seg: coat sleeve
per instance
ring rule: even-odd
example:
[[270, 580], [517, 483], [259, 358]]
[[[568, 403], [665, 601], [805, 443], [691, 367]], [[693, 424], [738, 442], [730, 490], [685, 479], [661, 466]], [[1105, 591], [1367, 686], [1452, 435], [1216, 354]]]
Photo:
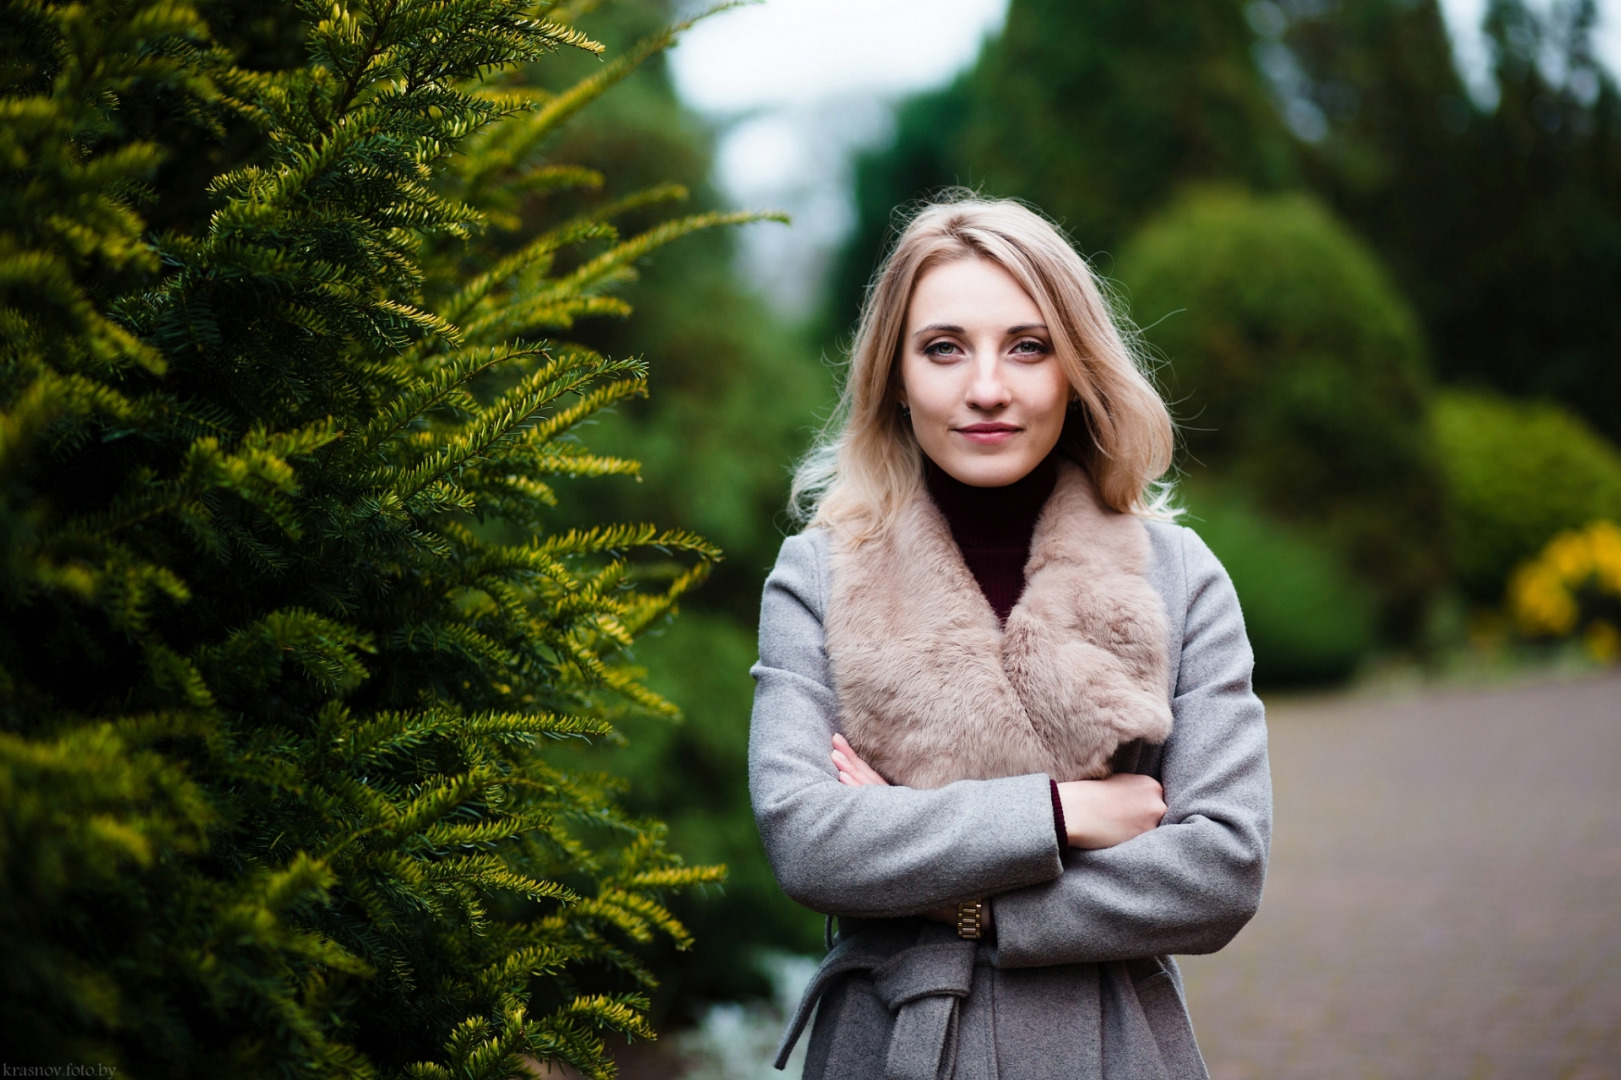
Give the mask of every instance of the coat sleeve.
[[899, 916], [1056, 878], [1061, 871], [1048, 779], [1040, 774], [993, 780], [961, 781], [939, 789], [841, 785], [829, 757], [839, 711], [824, 645], [821, 564], [816, 545], [826, 540], [813, 532], [788, 539], [765, 586], [760, 623], [760, 657], [752, 672], [757, 682], [748, 748], [751, 803], [768, 858], [782, 890], [799, 903], [824, 914], [858, 917]]
[[1271, 790], [1263, 706], [1250, 687], [1253, 660], [1234, 588], [1217, 559], [1194, 533], [1180, 529], [1188, 602], [1173, 711], [1173, 731], [1162, 750], [1160, 775], [1168, 809], [1160, 827], [1114, 847], [1096, 851], [1068, 850], [1059, 878], [994, 896], [992, 903], [997, 939], [996, 965], [1004, 968], [1118, 960], [1154, 955], [1208, 953], [1222, 948], [1255, 913], [1260, 900], [1271, 831]]

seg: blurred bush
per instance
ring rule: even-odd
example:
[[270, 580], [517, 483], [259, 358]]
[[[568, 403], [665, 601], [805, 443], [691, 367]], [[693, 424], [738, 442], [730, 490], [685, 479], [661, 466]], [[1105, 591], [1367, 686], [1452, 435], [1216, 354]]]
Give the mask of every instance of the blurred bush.
[[1611, 520], [1598, 520], [1581, 529], [1563, 532], [1550, 541], [1537, 557], [1521, 565], [1511, 577], [1508, 591], [1509, 607], [1518, 631], [1529, 638], [1564, 638], [1580, 635], [1587, 652], [1596, 660], [1607, 663], [1621, 659], [1621, 527]]
[[1186, 493], [1190, 511], [1184, 521], [1207, 542], [1231, 575], [1241, 603], [1246, 630], [1256, 655], [1255, 680], [1265, 686], [1323, 683], [1347, 679], [1376, 645], [1377, 623], [1374, 598], [1325, 547], [1296, 529], [1259, 511], [1235, 492], [1206, 483]]
[[1442, 484], [1425, 421], [1429, 385], [1420, 335], [1413, 315], [1366, 248], [1308, 195], [1255, 196], [1237, 190], [1209, 188], [1187, 194], [1127, 244], [1118, 271], [1129, 289], [1131, 315], [1145, 328], [1146, 339], [1169, 360], [1166, 389], [1180, 420], [1193, 471], [1206, 469], [1251, 494], [1261, 509], [1324, 544], [1377, 598], [1382, 629], [1398, 642], [1416, 636], [1429, 600], [1444, 582]]
[[1621, 521], [1621, 452], [1563, 407], [1547, 403], [1517, 402], [1484, 392], [1451, 390], [1438, 394], [1429, 419], [1446, 478], [1453, 517], [1451, 558], [1459, 583], [1472, 600], [1495, 604], [1502, 596], [1506, 580], [1517, 563], [1532, 556], [1556, 534], [1602, 517]]

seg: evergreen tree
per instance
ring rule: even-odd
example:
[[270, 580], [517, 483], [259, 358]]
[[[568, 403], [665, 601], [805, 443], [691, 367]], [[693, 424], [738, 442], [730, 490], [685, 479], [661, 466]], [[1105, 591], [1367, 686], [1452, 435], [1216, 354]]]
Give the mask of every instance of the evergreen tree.
[[1456, 382], [1483, 383], [1513, 395], [1558, 398], [1615, 439], [1621, 436], [1621, 308], [1613, 300], [1621, 291], [1621, 90], [1594, 53], [1595, 4], [1590, 0], [1562, 0], [1539, 14], [1519, 0], [1493, 0], [1484, 23], [1493, 52], [1494, 103], [1477, 104], [1464, 89], [1436, 0], [1344, 0], [1335, 4], [1284, 5], [1275, 23], [1303, 78], [1291, 91], [1315, 103], [1326, 121], [1323, 140], [1305, 149], [1310, 181], [1380, 252], [1422, 314], [1441, 376]]
[[1452, 45], [1438, 3], [1367, 2], [1326, 6], [1309, 17], [1285, 18], [1279, 8], [1273, 18], [1256, 20], [1271, 37], [1269, 48], [1283, 47], [1296, 58], [1300, 78], [1279, 93], [1314, 108], [1322, 123], [1320, 142], [1303, 148], [1312, 185], [1330, 199], [1335, 208], [1375, 243], [1420, 310], [1433, 310], [1449, 290], [1449, 275], [1429, 275], [1423, 253], [1469, 244], [1468, 192], [1478, 163], [1472, 140], [1480, 119], [1453, 61]]
[[1231, 0], [1179, 3], [1160, 0], [1114, 0], [1078, 5], [1062, 0], [1012, 0], [1001, 36], [987, 43], [972, 71], [950, 86], [902, 105], [893, 143], [857, 161], [858, 230], [837, 267], [830, 316], [833, 333], [843, 333], [889, 236], [890, 208], [917, 200], [944, 186], [964, 183], [992, 196], [1027, 199], [1060, 222], [1086, 254], [1114, 253], [1141, 223], [1189, 184], [1225, 180], [1268, 191], [1298, 180], [1293, 144], [1251, 56], [1253, 37], [1244, 18], [1244, 5]]
[[[832, 379], [809, 344], [737, 279], [733, 230], [709, 230], [666, 251], [623, 291], [636, 307], [635, 320], [599, 320], [580, 330], [580, 337], [607, 354], [646, 349], [659, 358], [650, 375], [651, 393], [602, 416], [593, 444], [629, 454], [644, 464], [644, 481], [582, 486], [572, 504], [616, 517], [655, 508], [658, 519], [676, 522], [720, 543], [727, 555], [691, 602], [727, 614], [752, 635], [764, 576], [776, 558], [790, 463], [804, 447], [816, 409], [832, 405]], [[661, 53], [655, 55], [595, 110], [600, 122], [564, 131], [558, 152], [637, 187], [678, 186], [698, 209], [713, 209], [725, 201], [712, 185], [713, 131], [679, 102]], [[661, 28], [673, 0], [620, 0], [592, 19], [592, 33], [614, 50], [631, 49]], [[544, 74], [555, 82], [596, 61], [585, 55], [560, 57]], [[571, 206], [588, 213], [613, 196], [600, 190], [570, 192]], [[656, 206], [625, 219], [651, 226]]]
[[1251, 59], [1252, 39], [1241, 4], [1228, 0], [1121, 0], [1077, 6], [1064, 0], [1013, 0], [1002, 37], [987, 50], [976, 78], [976, 106], [965, 141], [975, 180], [983, 179], [991, 193], [1027, 198], [1061, 221], [1087, 253], [1114, 249], [1180, 188], [1195, 181], [1232, 180], [1265, 191], [1293, 178], [1292, 148]]
[[635, 67], [627, 54], [559, 92], [540, 89], [524, 72], [558, 48], [599, 50], [560, 6], [538, 11], [520, 0], [370, 0], [264, 8], [221, 4], [218, 38], [198, 9], [173, 0], [6, 1], [0, 15], [0, 526], [7, 544], [0, 579], [0, 1037], [11, 1063], [102, 1062], [131, 1075], [508, 1077], [531, 1058], [564, 1060], [592, 1077], [612, 1075], [599, 1030], [645, 1037], [648, 973], [633, 948], [659, 934], [686, 941], [665, 894], [719, 876], [667, 852], [661, 826], [620, 811], [612, 778], [562, 769], [545, 748], [551, 738], [610, 735], [619, 716], [674, 709], [643, 686], [623, 650], [705, 574], [717, 552], [688, 533], [617, 524], [558, 530], [554, 478], [633, 474], [636, 463], [587, 451], [574, 432], [597, 411], [645, 392], [646, 367], [567, 340], [576, 319], [627, 311], [616, 292], [647, 253], [685, 233], [750, 216], [706, 214], [664, 221], [622, 240], [611, 221], [654, 197], [637, 193], [533, 231], [556, 192], [604, 178], [548, 153], [554, 131]]
[[[662, 251], [620, 294], [636, 307], [632, 320], [594, 320], [575, 329], [576, 338], [611, 356], [641, 350], [658, 359], [649, 372], [649, 393], [594, 418], [592, 448], [637, 459], [643, 466], [640, 476], [563, 481], [558, 488], [565, 520], [578, 524], [642, 516], [699, 533], [724, 549], [726, 558], [682, 604], [682, 619], [669, 633], [657, 632], [637, 642], [634, 659], [648, 670], [646, 683], [683, 709], [686, 720], [677, 724], [651, 714], [626, 718], [618, 725], [629, 746], [570, 744], [567, 759], [581, 769], [610, 768], [629, 779], [626, 807], [669, 823], [671, 847], [693, 862], [726, 864], [726, 890], [677, 894], [670, 906], [703, 947], [678, 950], [673, 939], [662, 939], [645, 955], [659, 982], [650, 1015], [658, 1026], [699, 1018], [710, 1002], [768, 995], [772, 989], [758, 961], [763, 949], [822, 950], [823, 920], [784, 896], [763, 854], [749, 804], [746, 760], [760, 591], [781, 543], [790, 464], [803, 449], [818, 410], [832, 406], [833, 380], [800, 331], [772, 312], [736, 274], [735, 230], [706, 230]], [[607, 173], [618, 187], [681, 186], [699, 211], [723, 203], [711, 183], [714, 132], [675, 95], [664, 53], [655, 53], [591, 111], [595, 121], [561, 131], [555, 154]], [[675, 5], [667, 0], [619, 0], [592, 13], [590, 31], [614, 55], [660, 33]], [[575, 51], [534, 67], [536, 78], [559, 90], [599, 64], [591, 55]], [[615, 195], [601, 187], [566, 193], [570, 212], [590, 213]], [[650, 227], [663, 206], [650, 206], [619, 220]]]
[[831, 341], [850, 331], [859, 317], [859, 307], [884, 249], [894, 237], [897, 211], [945, 187], [968, 184], [974, 177], [960, 150], [973, 98], [973, 73], [963, 73], [944, 88], [907, 99], [896, 110], [894, 135], [888, 144], [857, 156], [853, 167], [855, 219], [851, 235], [835, 259], [828, 284], [822, 336]]

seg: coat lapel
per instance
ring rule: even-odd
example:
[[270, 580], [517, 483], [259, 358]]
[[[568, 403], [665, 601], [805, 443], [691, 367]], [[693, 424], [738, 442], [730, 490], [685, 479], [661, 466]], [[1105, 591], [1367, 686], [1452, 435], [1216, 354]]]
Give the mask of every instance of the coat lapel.
[[854, 546], [834, 536], [826, 644], [840, 701], [842, 728], [858, 753], [890, 780], [916, 787], [939, 787], [959, 779], [984, 779], [1042, 771], [1060, 780], [1103, 777], [1118, 745], [1136, 738], [1159, 743], [1170, 733], [1165, 618], [1162, 600], [1142, 576], [1150, 553], [1142, 521], [1103, 507], [1083, 469], [1066, 462], [1034, 532], [1024, 591], [1003, 627], [980, 591], [938, 510], [921, 492], [885, 536]]

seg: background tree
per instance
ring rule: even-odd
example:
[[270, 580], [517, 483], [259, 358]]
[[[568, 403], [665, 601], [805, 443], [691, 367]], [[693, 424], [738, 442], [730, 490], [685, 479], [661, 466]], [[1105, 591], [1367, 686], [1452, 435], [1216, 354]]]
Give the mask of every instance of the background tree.
[[949, 86], [901, 104], [893, 142], [860, 158], [856, 164], [857, 228], [835, 271], [830, 309], [834, 333], [844, 332], [889, 235], [892, 210], [957, 183], [1030, 201], [1062, 224], [1085, 254], [1113, 253], [1140, 223], [1187, 183], [1228, 180], [1270, 191], [1296, 178], [1293, 147], [1250, 55], [1252, 39], [1240, 2], [1214, 0], [1197, 3], [1107, 2], [1078, 6], [1061, 0], [1012, 0], [1002, 34], [987, 42], [973, 69]]
[[819, 329], [824, 340], [835, 343], [854, 328], [866, 288], [906, 208], [944, 187], [973, 183], [974, 175], [963, 151], [963, 137], [974, 99], [975, 71], [965, 72], [944, 88], [905, 99], [896, 108], [894, 135], [886, 145], [857, 155], [852, 168], [855, 218], [851, 234], [833, 261], [825, 293], [826, 299]]
[[1120, 0], [1077, 7], [1062, 0], [1013, 0], [1002, 36], [987, 47], [975, 75], [975, 101], [964, 145], [974, 180], [999, 194], [1029, 199], [1062, 223], [1088, 255], [1113, 250], [1181, 187], [1198, 181], [1231, 180], [1264, 191], [1288, 182], [1294, 175], [1293, 149], [1250, 57], [1252, 39], [1241, 4], [1225, 0], [1189, 3]]
[[1328, 4], [1284, 5], [1265, 21], [1297, 63], [1301, 78], [1285, 90], [1315, 106], [1324, 120], [1322, 139], [1304, 149], [1312, 185], [1376, 247], [1423, 318], [1442, 377], [1485, 385], [1511, 395], [1557, 399], [1614, 439], [1621, 438], [1621, 310], [1613, 301], [1621, 292], [1621, 92], [1593, 49], [1597, 10], [1592, 0], [1563, 0], [1538, 13], [1518, 0], [1492, 0], [1484, 24], [1492, 50], [1492, 103], [1478, 104], [1462, 84], [1436, 0], [1359, 0]]
[[635, 60], [612, 61], [561, 93], [533, 85], [524, 69], [559, 48], [601, 49], [585, 35], [514, 0], [220, 8], [222, 37], [186, 4], [12, 1], [0, 9], [0, 157], [0, 527], [6, 538], [0, 625], [0, 1036], [13, 1063], [106, 1062], [131, 1075], [509, 1076], [527, 1056], [562, 1059], [591, 1076], [611, 1074], [599, 1029], [644, 1036], [651, 973], [635, 952], [656, 934], [687, 940], [664, 895], [719, 876], [666, 850], [661, 826], [621, 810], [612, 778], [568, 768], [546, 748], [551, 737], [608, 736], [623, 715], [675, 710], [641, 684], [625, 650], [701, 578], [717, 552], [687, 532], [642, 526], [566, 527], [551, 478], [634, 474], [634, 462], [587, 452], [574, 432], [599, 410], [646, 392], [645, 368], [564, 337], [579, 318], [627, 312], [616, 292], [646, 254], [685, 233], [750, 216], [697, 214], [622, 239], [609, 221], [648, 196], [548, 218], [547, 195], [604, 178], [550, 153], [552, 133], [631, 69]]

